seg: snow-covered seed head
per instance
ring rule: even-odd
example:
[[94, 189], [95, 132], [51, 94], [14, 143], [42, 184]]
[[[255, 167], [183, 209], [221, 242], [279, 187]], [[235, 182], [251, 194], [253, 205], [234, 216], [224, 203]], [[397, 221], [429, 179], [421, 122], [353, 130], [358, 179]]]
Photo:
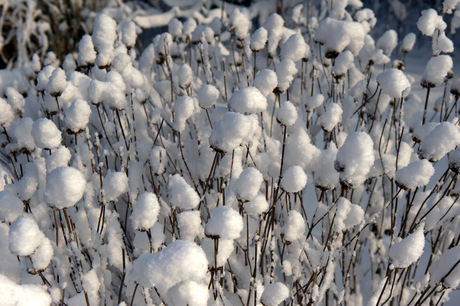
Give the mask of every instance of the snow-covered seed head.
[[277, 75], [273, 70], [269, 69], [265, 69], [258, 72], [254, 80], [254, 85], [264, 96], [268, 96], [269, 94], [273, 92], [278, 85], [278, 79]]
[[230, 31], [235, 31], [235, 34], [238, 40], [244, 40], [247, 36], [249, 34], [249, 30], [251, 29], [252, 24], [250, 20], [247, 15], [243, 13], [237, 8], [235, 8], [229, 17], [230, 25]]
[[263, 27], [261, 27], [258, 29], [252, 34], [251, 39], [250, 47], [253, 52], [258, 52], [264, 48], [267, 41], [268, 35], [268, 31]]
[[74, 168], [65, 166], [57, 168], [50, 172], [47, 178], [47, 183], [44, 195], [45, 201], [51, 206], [58, 209], [61, 209], [75, 205], [82, 198], [86, 188], [86, 181], [82, 173], [78, 170]]
[[405, 36], [401, 45], [401, 52], [405, 53], [409, 53], [413, 48], [415, 44], [416, 40], [416, 36], [413, 32], [409, 33]]
[[205, 231], [207, 235], [221, 239], [229, 239], [233, 240], [239, 238], [244, 226], [242, 217], [237, 211], [227, 206], [220, 206], [213, 209], [210, 214], [210, 218], [207, 223]]
[[159, 175], [165, 172], [166, 168], [167, 158], [167, 153], [165, 149], [163, 147], [159, 146], [154, 146], [151, 151], [149, 160], [150, 162], [150, 166], [154, 175]]
[[298, 116], [296, 107], [289, 101], [286, 101], [282, 103], [280, 107], [277, 111], [276, 117], [278, 122], [282, 125], [285, 126], [289, 126], [293, 125], [296, 121]]
[[329, 103], [326, 108], [326, 112], [322, 114], [320, 118], [321, 128], [325, 131], [330, 133], [341, 121], [342, 123], [342, 117], [343, 111], [339, 104], [335, 103]]
[[45, 237], [39, 228], [35, 220], [30, 216], [25, 216], [19, 218], [11, 224], [9, 231], [9, 249], [12, 254], [19, 256], [29, 256], [37, 249], [41, 242]]
[[427, 185], [431, 177], [434, 173], [434, 168], [428, 160], [424, 159], [422, 160], [418, 160], [411, 163], [407, 166], [397, 171], [395, 176], [396, 184], [400, 187], [406, 190], [410, 190]]
[[89, 122], [90, 117], [91, 113], [91, 109], [87, 101], [83, 100], [84, 99], [77, 98], [65, 112], [65, 124], [67, 128], [67, 131], [73, 134], [80, 133], [86, 128]]
[[338, 151], [334, 167], [340, 174], [340, 182], [347, 187], [355, 188], [361, 185], [365, 180], [374, 162], [373, 142], [371, 137], [366, 132], [355, 132], [347, 137], [344, 144], [340, 148]]
[[280, 282], [275, 282], [265, 286], [264, 289], [261, 299], [261, 301], [263, 305], [272, 306], [277, 306], [280, 304], [289, 297], [289, 291], [288, 287], [284, 284]]
[[307, 98], [305, 102], [305, 110], [308, 112], [310, 112], [322, 105], [325, 99], [323, 95], [321, 94], [317, 94]]
[[54, 97], [59, 96], [60, 96], [67, 86], [67, 82], [65, 72], [64, 70], [60, 68], [56, 68], [51, 75], [51, 76], [47, 85], [47, 89], [46, 89], [50, 95]]
[[286, 192], [290, 193], [294, 193], [302, 191], [305, 187], [307, 183], [307, 176], [304, 171], [300, 166], [292, 166], [284, 172], [283, 175], [281, 182], [281, 186]]
[[117, 200], [122, 194], [126, 193], [129, 189], [129, 182], [128, 178], [124, 172], [116, 172], [110, 171], [106, 176], [103, 181], [103, 190], [104, 202], [108, 202]]
[[299, 34], [293, 34], [282, 46], [280, 55], [282, 60], [289, 59], [295, 62], [306, 58], [307, 60], [310, 55], [310, 47], [306, 43], [303, 37]]
[[385, 55], [390, 56], [393, 51], [396, 47], [398, 42], [398, 37], [396, 31], [392, 30], [388, 30], [377, 40], [376, 47], [382, 49]]
[[32, 128], [31, 132], [34, 139], [35, 143], [39, 148], [46, 149], [51, 149], [59, 147], [61, 144], [62, 136], [61, 132], [54, 123], [54, 122], [50, 120], [45, 118], [41, 118], [34, 122]]
[[180, 38], [182, 35], [183, 25], [181, 21], [176, 18], [173, 18], [168, 24], [168, 31], [172, 36], [176, 38]]
[[292, 60], [288, 59], [286, 59], [276, 64], [276, 72], [278, 79], [278, 90], [281, 92], [285, 92], [290, 86], [294, 78], [294, 76], [298, 71], [295, 64]]
[[219, 98], [220, 96], [220, 92], [214, 85], [206, 84], [199, 89], [197, 93], [200, 107], [206, 109], [213, 107]]
[[449, 122], [443, 122], [438, 125], [428, 134], [424, 137], [420, 147], [420, 151], [419, 155], [421, 159], [425, 158], [431, 162], [435, 162], [439, 160], [445, 156], [449, 152], [453, 150], [460, 145], [460, 132], [458, 128], [453, 124]]
[[437, 86], [443, 83], [448, 74], [451, 70], [453, 66], [453, 62], [451, 57], [447, 55], [440, 55], [431, 58], [427, 63], [424, 70], [421, 82], [422, 87], [428, 88], [432, 88]]
[[153, 227], [157, 221], [158, 216], [160, 208], [156, 195], [150, 192], [146, 192], [140, 196], [137, 200], [130, 218], [131, 218], [134, 231], [135, 230], [146, 231]]
[[7, 127], [14, 121], [14, 114], [12, 106], [4, 99], [0, 97], [0, 126]]
[[389, 260], [391, 264], [391, 268], [406, 268], [417, 261], [421, 257], [425, 245], [424, 226], [419, 226], [415, 231], [415, 232], [403, 239], [396, 240], [396, 242], [390, 247], [389, 254]]
[[128, 49], [129, 49], [133, 48], [136, 42], [137, 37], [137, 33], [136, 24], [132, 21], [128, 21], [124, 22], [121, 28], [121, 40], [123, 44], [125, 44]]
[[24, 205], [22, 201], [18, 197], [12, 193], [5, 190], [0, 192], [0, 220], [7, 223], [10, 223], [16, 220], [24, 211]]
[[196, 208], [200, 202], [200, 198], [198, 194], [193, 187], [190, 186], [181, 175], [175, 174], [174, 176], [170, 177], [167, 186], [169, 200], [171, 207], [178, 207], [183, 210]]
[[422, 11], [420, 16], [417, 22], [417, 26], [418, 28], [424, 35], [431, 36], [435, 33], [435, 30], [443, 31], [446, 29], [447, 25], [443, 20], [442, 16], [439, 16], [435, 10], [431, 8]]
[[97, 56], [97, 54], [94, 48], [93, 42], [91, 36], [86, 34], [81, 39], [79, 43], [79, 55], [77, 59], [78, 65], [82, 67], [88, 67], [93, 66]]
[[215, 150], [221, 152], [229, 152], [236, 148], [245, 141], [248, 141], [255, 134], [255, 128], [258, 127], [258, 119], [238, 113], [232, 112], [227, 112], [213, 127], [213, 129], [209, 138], [209, 145]]
[[180, 88], [185, 89], [189, 88], [193, 80], [194, 75], [193, 71], [189, 65], [185, 63], [179, 68], [177, 72], [178, 80], [178, 84]]
[[382, 93], [387, 94], [392, 98], [402, 98], [407, 96], [410, 91], [411, 87], [410, 83], [404, 73], [400, 69], [391, 68], [379, 74], [377, 78], [378, 83], [382, 89]]
[[247, 87], [233, 93], [231, 97], [228, 102], [228, 107], [230, 111], [241, 113], [245, 113], [250, 114], [259, 113], [267, 109], [267, 99], [257, 88], [253, 87]]
[[183, 132], [186, 126], [186, 120], [192, 116], [195, 108], [194, 105], [194, 99], [188, 96], [182, 96], [176, 100], [174, 107], [174, 116], [173, 129], [178, 132]]
[[261, 185], [263, 181], [263, 176], [257, 168], [253, 167], [248, 167], [242, 172], [237, 180], [233, 184], [232, 188], [236, 195], [237, 199], [243, 202], [249, 201], [253, 199], [258, 193]]
[[305, 221], [301, 214], [295, 210], [291, 210], [289, 213], [284, 229], [283, 228], [284, 235], [283, 239], [286, 244], [290, 244], [295, 241], [302, 238], [305, 234], [306, 226]]

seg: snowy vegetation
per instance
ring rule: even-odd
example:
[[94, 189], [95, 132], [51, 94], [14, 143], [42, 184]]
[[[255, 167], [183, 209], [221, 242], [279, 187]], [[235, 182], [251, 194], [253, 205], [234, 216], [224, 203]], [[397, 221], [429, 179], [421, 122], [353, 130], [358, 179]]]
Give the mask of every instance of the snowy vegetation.
[[[449, 301], [460, 284], [460, 181], [460, 132], [459, 115], [460, 81], [454, 74], [453, 43], [449, 36], [460, 24], [460, 0], [444, 0], [439, 8], [426, 8], [418, 15], [418, 37], [430, 43], [430, 59], [417, 76], [406, 65], [416, 42], [416, 32], [400, 37], [394, 29], [376, 35], [377, 15], [358, 0], [286, 1], [283, 17], [275, 12], [284, 1], [255, 1], [249, 8], [219, 1], [164, 0], [171, 10], [159, 11], [146, 3], [111, 5], [97, 12], [83, 10], [77, 18], [87, 17], [93, 31], [81, 31], [77, 48], [65, 56], [49, 52], [46, 32], [55, 26], [44, 17], [24, 19], [20, 12], [32, 12], [36, 3], [32, 0], [4, 6], [2, 26], [30, 30], [17, 47], [17, 57], [9, 59], [8, 70], [0, 70], [0, 174], [0, 298], [3, 305], [341, 305], [436, 305]], [[142, 29], [167, 26], [167, 31], [152, 37], [142, 51], [137, 43]], [[403, 2], [391, 0], [392, 11], [400, 17], [407, 11]], [[2, 47], [14, 38], [1, 36]]]

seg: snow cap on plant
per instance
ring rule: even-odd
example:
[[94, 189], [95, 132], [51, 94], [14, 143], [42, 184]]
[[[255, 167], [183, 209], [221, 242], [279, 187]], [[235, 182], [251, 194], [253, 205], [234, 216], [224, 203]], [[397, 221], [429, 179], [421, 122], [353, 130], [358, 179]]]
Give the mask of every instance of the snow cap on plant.
[[143, 231], [147, 231], [154, 226], [157, 221], [158, 215], [160, 210], [160, 206], [157, 199], [156, 195], [150, 192], [147, 192], [140, 195], [135, 204], [130, 218], [131, 218], [133, 229]]
[[251, 38], [250, 47], [253, 52], [258, 52], [264, 48], [267, 42], [268, 36], [268, 31], [263, 27], [261, 27], [255, 31], [252, 35]]
[[72, 155], [70, 151], [67, 147], [63, 146], [62, 146], [57, 149], [53, 150], [52, 154], [47, 157], [46, 160], [46, 167], [47, 173], [49, 173], [55, 169], [61, 167], [67, 166], [72, 156]]
[[[460, 283], [460, 267], [457, 263], [460, 259], [460, 246], [456, 246], [445, 251], [433, 262], [429, 269], [430, 279], [430, 284], [435, 285], [442, 283], [445, 286], [449, 288], [457, 288]], [[453, 269], [451, 268], [456, 267]]]
[[406, 268], [410, 265], [414, 263], [420, 258], [423, 253], [424, 245], [425, 245], [424, 226], [420, 225], [413, 233], [409, 235], [405, 238], [394, 243], [390, 248], [389, 255], [391, 266], [394, 268]]
[[114, 56], [113, 51], [114, 44], [117, 37], [116, 26], [116, 22], [112, 18], [105, 14], [102, 13], [97, 15], [94, 21], [92, 36], [92, 40], [95, 47], [98, 52], [97, 59], [96, 59], [98, 66], [105, 66], [110, 64]]
[[41, 118], [34, 122], [32, 128], [31, 132], [34, 139], [35, 143], [39, 148], [46, 149], [51, 149], [59, 147], [61, 144], [62, 137], [61, 132], [54, 123], [54, 122], [50, 120], [45, 118]]
[[263, 176], [257, 168], [253, 167], [248, 167], [242, 172], [237, 180], [233, 183], [232, 188], [238, 200], [244, 202], [252, 200], [258, 193], [261, 185], [263, 181]]
[[284, 172], [281, 181], [281, 186], [286, 192], [290, 193], [294, 193], [302, 191], [305, 187], [307, 183], [307, 176], [301, 166], [291, 166]]
[[409, 53], [413, 48], [415, 44], [416, 40], [416, 36], [415, 34], [411, 32], [412, 33], [408, 33], [404, 38], [401, 45], [401, 52], [405, 53]]
[[391, 68], [379, 74], [377, 78], [377, 81], [380, 86], [382, 90], [382, 93], [387, 94], [392, 98], [402, 98], [407, 96], [411, 88], [410, 83], [404, 73], [400, 69]]
[[59, 167], [50, 172], [47, 178], [47, 183], [44, 198], [47, 203], [54, 208], [61, 209], [75, 205], [82, 198], [86, 188], [86, 181], [82, 173], [74, 168], [65, 166], [63, 167]]
[[292, 34], [289, 38], [282, 46], [280, 55], [282, 60], [289, 59], [295, 62], [303, 59], [307, 59], [310, 57], [311, 53], [309, 45], [305, 41], [303, 37], [299, 34]]
[[236, 7], [230, 15], [229, 18], [230, 25], [229, 28], [230, 31], [235, 31], [235, 36], [236, 34], [237, 39], [241, 40], [245, 39], [248, 35], [251, 28], [252, 24], [248, 17], [245, 13], [243, 13], [237, 8]]
[[168, 295], [171, 301], [171, 305], [189, 305], [204, 306], [208, 305], [209, 294], [208, 285], [202, 282], [200, 283], [193, 281], [186, 281], [180, 283], [173, 287], [168, 291]]
[[376, 47], [383, 50], [384, 54], [388, 56], [391, 56], [391, 54], [396, 47], [398, 42], [398, 37], [396, 31], [392, 30], [388, 30], [377, 40]]
[[116, 172], [110, 171], [103, 180], [103, 190], [104, 202], [108, 202], [117, 200], [121, 195], [129, 190], [129, 182], [128, 178], [124, 172]]
[[342, 123], [342, 117], [343, 111], [339, 104], [335, 103], [329, 103], [326, 108], [326, 112], [321, 115], [320, 120], [321, 126], [323, 130], [327, 132], [331, 132], [341, 121]]
[[172, 287], [184, 281], [190, 281], [203, 282], [207, 279], [206, 275], [208, 271], [208, 261], [204, 252], [200, 247], [193, 242], [178, 240], [171, 243], [165, 248], [159, 252], [155, 253], [147, 253], [142, 255], [133, 262], [131, 270], [128, 277], [146, 288], [156, 287], [161, 293], [165, 294]]
[[424, 70], [421, 82], [422, 87], [430, 88], [435, 87], [443, 83], [445, 78], [451, 70], [453, 66], [453, 62], [451, 57], [447, 55], [438, 55], [440, 56], [435, 56], [430, 59], [427, 63]]
[[235, 112], [251, 114], [255, 113], [259, 113], [267, 109], [267, 100], [265, 96], [255, 87], [247, 87], [240, 90], [234, 92], [231, 97], [228, 101], [228, 106], [229, 110]]
[[353, 67], [354, 56], [353, 55], [349, 50], [345, 50], [345, 51], [339, 54], [336, 59], [333, 67], [332, 68], [332, 75], [336, 78], [341, 78], [345, 76], [349, 69]]
[[183, 177], [177, 174], [169, 178], [167, 187], [169, 200], [171, 207], [178, 207], [183, 210], [196, 208], [200, 202], [200, 198], [197, 192], [187, 183]]
[[220, 206], [213, 209], [210, 214], [210, 218], [207, 223], [205, 228], [206, 234], [221, 239], [228, 239], [233, 240], [239, 238], [244, 226], [242, 216], [235, 210], [227, 206]]
[[374, 162], [373, 142], [370, 136], [364, 132], [356, 132], [351, 134], [346, 138], [345, 142], [338, 151], [335, 163], [335, 168], [340, 174], [340, 182], [347, 187], [355, 188], [361, 185], [365, 180]]
[[13, 108], [5, 99], [1, 98], [0, 99], [0, 126], [7, 128], [14, 120], [14, 115]]
[[67, 82], [66, 75], [64, 70], [60, 68], [56, 68], [52, 73], [48, 83], [46, 89], [53, 97], [60, 96], [63, 92], [67, 86]]
[[261, 299], [262, 304], [264, 305], [271, 306], [277, 306], [280, 304], [289, 297], [289, 291], [288, 287], [284, 284], [280, 282], [275, 282], [265, 286], [264, 289]]
[[427, 185], [431, 177], [434, 173], [434, 168], [430, 162], [425, 159], [421, 159], [423, 160], [418, 160], [411, 163], [407, 166], [397, 171], [395, 177], [397, 185], [406, 190], [410, 190]]
[[278, 85], [278, 79], [277, 75], [273, 70], [269, 69], [265, 69], [258, 72], [254, 80], [254, 86], [265, 96], [267, 96], [274, 91], [274, 90]]
[[174, 37], [179, 37], [179, 39], [182, 35], [183, 25], [181, 21], [176, 18], [172, 18], [168, 24], [168, 32]]
[[249, 141], [254, 134], [258, 126], [258, 122], [257, 118], [233, 112], [227, 112], [213, 127], [213, 129], [209, 138], [209, 145], [215, 150], [223, 152], [229, 152], [236, 148], [245, 141]]
[[68, 131], [72, 133], [79, 133], [83, 131], [87, 126], [89, 122], [91, 113], [91, 109], [87, 101], [82, 99], [78, 98], [65, 110], [65, 125]]
[[324, 45], [324, 50], [326, 58], [335, 58], [346, 49], [350, 50], [356, 56], [364, 45], [364, 39], [366, 35], [363, 25], [357, 22], [349, 21], [344, 21], [333, 19], [327, 16], [319, 25], [315, 33], [315, 40], [322, 45]]
[[293, 125], [296, 121], [298, 116], [296, 107], [289, 101], [283, 101], [279, 109], [277, 110], [276, 117], [279, 123], [285, 126], [289, 126]]
[[443, 122], [438, 125], [427, 135], [423, 139], [422, 144], [421, 142], [420, 158], [425, 158], [432, 162], [435, 162], [439, 160], [443, 157], [449, 152], [453, 150], [460, 145], [460, 132], [458, 128], [453, 124], [449, 122]]
[[424, 35], [431, 36], [434, 34], [435, 30], [439, 30], [441, 32], [445, 30], [447, 26], [447, 25], [443, 20], [442, 16], [439, 16], [435, 10], [431, 8], [428, 9], [424, 10], [423, 10], [417, 22], [417, 26], [418, 28]]
[[278, 79], [278, 89], [280, 92], [284, 92], [290, 87], [295, 75], [298, 71], [295, 64], [292, 60], [288, 59], [286, 59], [276, 64], [276, 72]]
[[186, 127], [186, 120], [193, 115], [194, 109], [195, 109], [194, 104], [194, 99], [188, 96], [181, 96], [175, 101], [174, 110], [174, 117], [173, 128], [174, 130], [179, 132], [183, 132]]
[[12, 254], [19, 256], [30, 256], [39, 246], [41, 242], [45, 237], [34, 219], [30, 216], [24, 216], [19, 218], [11, 224], [9, 232], [9, 249]]
[[0, 192], [0, 220], [5, 222], [10, 223], [14, 221], [23, 214], [24, 210], [24, 205], [22, 201], [18, 197], [12, 193], [5, 190]]
[[88, 67], [93, 66], [97, 56], [96, 50], [95, 52], [93, 42], [91, 36], [86, 34], [81, 39], [79, 43], [79, 55], [77, 59], [78, 65], [84, 67]]
[[219, 98], [220, 97], [220, 93], [218, 89], [213, 85], [209, 84], [205, 84], [199, 89], [197, 93], [199, 102], [199, 105], [201, 108], [208, 109], [214, 106]]
[[128, 49], [130, 49], [134, 47], [136, 42], [137, 36], [137, 31], [136, 24], [132, 21], [126, 21], [122, 24], [121, 31], [121, 40], [123, 44], [125, 44]]
[[264, 194], [259, 193], [258, 195], [248, 202], [244, 203], [243, 206], [244, 210], [248, 215], [256, 217], [263, 213], [267, 211], [269, 207], [269, 205]]
[[321, 94], [316, 94], [312, 96], [307, 98], [305, 102], [305, 109], [308, 113], [309, 112], [317, 108], [322, 105], [325, 99], [323, 95]]

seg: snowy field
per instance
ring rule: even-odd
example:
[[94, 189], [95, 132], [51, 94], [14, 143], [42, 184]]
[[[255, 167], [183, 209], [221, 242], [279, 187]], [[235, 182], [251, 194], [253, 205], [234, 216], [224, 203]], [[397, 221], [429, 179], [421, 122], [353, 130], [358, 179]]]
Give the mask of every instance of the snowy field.
[[0, 305], [414, 305], [459, 305], [460, 276], [460, 121], [460, 68], [455, 65], [455, 32], [460, 26], [460, 0], [431, 1], [437, 5], [422, 7], [415, 17], [409, 2], [391, 0], [366, 6], [369, 1], [350, 0], [278, 1], [228, 1], [213, 0], [111, 1], [48, 1], [20, 0], [0, 2], [0, 60], [0, 154]]

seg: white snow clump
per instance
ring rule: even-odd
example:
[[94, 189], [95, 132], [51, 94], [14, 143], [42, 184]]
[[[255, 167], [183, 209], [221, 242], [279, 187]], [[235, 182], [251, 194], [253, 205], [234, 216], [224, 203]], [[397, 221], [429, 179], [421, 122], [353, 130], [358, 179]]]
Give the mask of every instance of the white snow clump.
[[231, 97], [228, 101], [228, 106], [229, 110], [234, 112], [251, 114], [255, 113], [259, 113], [263, 111], [267, 108], [267, 100], [265, 96], [255, 87], [247, 87], [233, 93]]
[[307, 176], [301, 166], [292, 166], [284, 172], [281, 181], [281, 186], [286, 192], [293, 193], [299, 192], [304, 189], [307, 183]]
[[210, 214], [210, 218], [207, 223], [205, 230], [207, 234], [212, 236], [216, 236], [220, 239], [228, 239], [233, 240], [239, 238], [244, 226], [242, 218], [238, 212], [231, 208], [227, 206], [220, 206], [213, 209]]
[[418, 160], [411, 163], [407, 166], [401, 169], [397, 170], [395, 176], [396, 182], [401, 188], [406, 189], [413, 189], [424, 186], [428, 183], [435, 170], [431, 163], [425, 159], [421, 159], [423, 160]]
[[65, 167], [59, 167], [50, 172], [47, 178], [47, 182], [46, 189], [44, 194], [45, 200], [49, 205], [58, 209], [61, 209], [75, 205], [82, 198], [86, 188], [86, 181], [82, 173], [78, 170], [72, 167], [63, 166]]
[[387, 94], [392, 98], [402, 98], [407, 96], [409, 92], [411, 87], [410, 83], [405, 75], [400, 69], [391, 68], [379, 74], [377, 78], [378, 83], [382, 89], [382, 93]]
[[158, 215], [160, 210], [160, 206], [157, 199], [156, 195], [150, 192], [146, 192], [137, 199], [135, 206], [134, 204], [132, 213], [130, 217], [132, 221], [133, 229], [142, 231], [146, 231], [153, 227], [157, 221]]
[[282, 302], [289, 297], [289, 291], [288, 287], [284, 284], [280, 282], [276, 282], [265, 286], [264, 289], [261, 299], [261, 301], [264, 305], [271, 306], [277, 306]]
[[425, 243], [425, 238], [423, 230], [423, 226], [419, 226], [414, 232], [398, 242], [394, 243], [390, 248], [389, 253], [390, 261], [391, 265], [395, 268], [406, 268], [410, 265], [414, 263], [421, 257]]
[[124, 172], [116, 172], [110, 171], [106, 176], [103, 181], [103, 189], [104, 201], [107, 202], [114, 201], [124, 193], [129, 190], [129, 183], [128, 178]]
[[200, 202], [200, 198], [196, 191], [190, 186], [180, 174], [175, 174], [174, 176], [170, 177], [167, 186], [169, 201], [172, 207], [178, 207], [183, 210], [196, 208]]

